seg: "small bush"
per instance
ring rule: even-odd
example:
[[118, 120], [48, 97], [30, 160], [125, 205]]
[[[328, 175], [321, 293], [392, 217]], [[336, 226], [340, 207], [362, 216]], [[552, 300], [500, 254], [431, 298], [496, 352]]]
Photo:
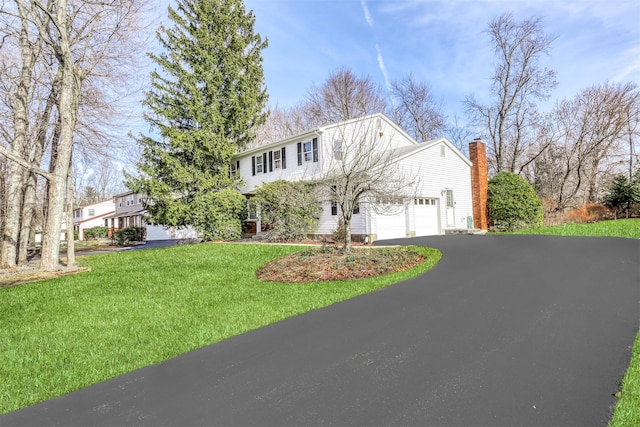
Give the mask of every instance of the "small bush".
[[489, 211], [489, 217], [496, 229], [502, 231], [511, 231], [524, 228], [541, 227], [543, 219], [542, 203], [534, 189], [523, 177], [511, 172], [501, 172], [489, 181], [487, 206]]
[[611, 212], [607, 207], [601, 204], [591, 203], [581, 206], [568, 212], [566, 215], [566, 222], [573, 223], [589, 223], [596, 222], [612, 218]]
[[343, 242], [345, 241], [346, 233], [346, 229], [344, 221], [342, 217], [340, 217], [338, 221], [338, 225], [336, 229], [333, 233], [332, 235], [332, 239], [337, 242]]
[[131, 243], [131, 242], [142, 241], [146, 238], [145, 233], [147, 229], [139, 227], [126, 227], [128, 228], [121, 229], [115, 232], [116, 244], [120, 246], [125, 246]]
[[108, 227], [104, 226], [98, 226], [90, 228], [84, 230], [84, 238], [87, 240], [96, 240], [99, 238], [104, 238], [108, 237]]

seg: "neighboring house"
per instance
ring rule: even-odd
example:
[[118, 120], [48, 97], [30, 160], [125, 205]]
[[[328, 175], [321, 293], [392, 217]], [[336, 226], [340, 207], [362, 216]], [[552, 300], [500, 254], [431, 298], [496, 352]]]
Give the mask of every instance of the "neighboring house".
[[[392, 154], [395, 160], [391, 167], [408, 171], [420, 176], [420, 181], [411, 198], [391, 198], [387, 200], [361, 200], [358, 212], [353, 215], [351, 226], [353, 239], [370, 242], [374, 240], [444, 234], [449, 230], [469, 229], [474, 227], [474, 202], [472, 194], [472, 162], [445, 138], [418, 143], [383, 114], [375, 115], [322, 127], [270, 144], [250, 149], [236, 155], [231, 166], [231, 174], [241, 174], [244, 184], [240, 189], [249, 199], [259, 185], [280, 179], [291, 180], [313, 180], [323, 175], [340, 160], [351, 144], [373, 141], [372, 147]], [[328, 202], [323, 204], [316, 237], [329, 236], [336, 230], [340, 213], [334, 204]], [[251, 233], [260, 233], [261, 225], [255, 207], [251, 207], [245, 230]], [[391, 209], [382, 209], [383, 205], [392, 205]]]
[[104, 226], [104, 218], [109, 215], [113, 214], [115, 211], [115, 204], [113, 198], [103, 201], [87, 205], [74, 209], [73, 214], [74, 229], [78, 232], [78, 240], [84, 240], [84, 230], [90, 228], [98, 226]]
[[146, 211], [142, 202], [147, 202], [147, 196], [130, 191], [114, 196], [115, 206], [115, 213], [104, 218], [104, 225], [109, 228], [109, 235], [112, 236], [114, 232], [120, 229], [130, 227], [136, 227], [145, 228], [146, 241], [159, 240], [188, 239], [199, 237], [197, 233], [192, 227], [183, 228], [173, 227], [166, 227], [158, 225], [147, 224], [145, 220]]

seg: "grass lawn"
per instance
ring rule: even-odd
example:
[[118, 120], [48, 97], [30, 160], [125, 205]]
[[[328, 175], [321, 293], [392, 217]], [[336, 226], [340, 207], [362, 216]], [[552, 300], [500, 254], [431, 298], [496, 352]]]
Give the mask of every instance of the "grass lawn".
[[122, 252], [82, 257], [80, 262], [92, 269], [88, 272], [4, 289], [0, 289], [0, 412], [6, 413], [52, 397], [61, 395], [147, 365], [158, 363], [183, 353], [298, 314], [325, 306], [416, 276], [434, 266], [442, 256], [436, 249], [414, 248], [427, 257], [427, 261], [409, 270], [361, 280], [290, 284], [259, 281], [255, 275], [257, 269], [271, 260], [303, 249], [295, 246], [240, 244], [198, 244], [151, 250]]
[[[640, 426], [640, 331], [636, 338], [629, 367], [624, 377], [618, 402], [615, 408], [613, 416], [608, 426], [615, 427]], [[621, 219], [612, 221], [606, 221], [590, 224], [570, 224], [552, 227], [545, 227], [520, 231], [515, 234], [542, 234], [576, 236], [602, 236], [623, 237], [640, 239], [640, 219]]]
[[623, 219], [604, 221], [586, 224], [568, 224], [556, 226], [542, 227], [514, 232], [513, 234], [541, 234], [571, 236], [598, 236], [621, 237], [640, 239], [640, 219]]

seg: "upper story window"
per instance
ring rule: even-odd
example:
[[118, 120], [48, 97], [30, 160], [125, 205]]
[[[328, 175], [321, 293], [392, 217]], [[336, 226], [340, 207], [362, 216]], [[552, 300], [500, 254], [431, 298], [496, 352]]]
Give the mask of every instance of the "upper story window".
[[313, 142], [310, 141], [303, 143], [303, 157], [305, 162], [307, 162], [311, 161], [313, 157], [312, 147], [312, 143]]
[[273, 152], [273, 165], [274, 169], [280, 169], [281, 167], [281, 152], [277, 150]]
[[343, 157], [342, 144], [343, 146], [342, 141], [336, 140], [333, 144], [333, 153], [334, 159], [341, 161]]
[[238, 172], [239, 161], [237, 162], [232, 162], [230, 166], [230, 170], [229, 172], [231, 177], [235, 176], [239, 173]]
[[303, 162], [318, 162], [318, 139], [313, 137], [313, 141], [301, 142], [297, 143], [298, 159], [298, 164], [299, 166], [303, 164]]
[[95, 209], [91, 208], [89, 209], [88, 210], [88, 216], [90, 217], [95, 216]]
[[256, 173], [263, 173], [263, 156], [257, 156], [255, 159], [255, 167]]

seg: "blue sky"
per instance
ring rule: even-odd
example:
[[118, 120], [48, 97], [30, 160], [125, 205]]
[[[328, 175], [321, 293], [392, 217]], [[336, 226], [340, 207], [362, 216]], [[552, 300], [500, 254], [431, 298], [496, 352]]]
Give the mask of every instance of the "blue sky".
[[312, 84], [320, 85], [332, 70], [344, 65], [359, 74], [369, 74], [384, 87], [389, 80], [397, 79], [410, 72], [419, 80], [430, 83], [437, 98], [443, 101], [445, 114], [462, 116], [462, 99], [472, 92], [480, 101], [487, 98], [494, 57], [485, 31], [489, 22], [501, 13], [511, 11], [517, 20], [541, 16], [545, 32], [557, 35], [550, 57], [545, 59], [545, 65], [557, 71], [559, 84], [551, 98], [571, 97], [583, 88], [608, 81], [619, 82], [640, 82], [640, 2], [636, 0], [553, 0], [511, 0], [444, 1], [440, 0], [245, 0], [245, 6], [256, 14], [256, 30], [269, 40], [269, 47], [263, 52], [266, 81], [271, 103], [289, 106], [298, 102]]
[[[417, 79], [429, 83], [450, 119], [455, 114], [464, 123], [463, 102], [466, 95], [474, 94], [479, 101], [487, 100], [493, 61], [493, 54], [486, 31], [488, 23], [503, 12], [511, 12], [517, 20], [541, 16], [545, 32], [558, 36], [544, 65], [557, 71], [558, 86], [544, 109], [550, 109], [556, 99], [574, 96], [581, 89], [608, 81], [640, 83], [640, 0], [630, 0], [454, 0], [245, 0], [245, 8], [253, 10], [256, 16], [256, 31], [269, 40], [269, 47], [263, 51], [265, 77], [271, 105], [290, 106], [301, 100], [310, 86], [322, 84], [330, 72], [342, 66], [349, 68], [358, 74], [368, 74], [384, 88], [389, 80], [398, 79], [410, 72]], [[173, 4], [173, 0], [157, 0], [160, 6], [156, 10], [159, 18], [166, 22], [166, 4]]]

